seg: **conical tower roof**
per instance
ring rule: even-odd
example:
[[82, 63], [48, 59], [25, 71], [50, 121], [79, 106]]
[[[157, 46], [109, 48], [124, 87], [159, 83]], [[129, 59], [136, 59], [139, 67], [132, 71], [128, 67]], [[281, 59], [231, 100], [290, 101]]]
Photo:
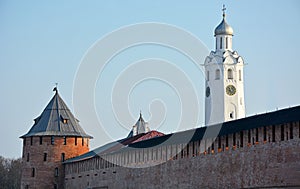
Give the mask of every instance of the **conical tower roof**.
[[92, 136], [86, 134], [79, 124], [79, 121], [76, 119], [59, 94], [57, 88], [54, 88], [55, 94], [46, 107], [43, 111], [41, 115], [35, 119], [34, 118], [35, 123], [31, 128], [28, 133], [20, 137], [22, 138], [34, 136], [74, 136], [92, 138]]

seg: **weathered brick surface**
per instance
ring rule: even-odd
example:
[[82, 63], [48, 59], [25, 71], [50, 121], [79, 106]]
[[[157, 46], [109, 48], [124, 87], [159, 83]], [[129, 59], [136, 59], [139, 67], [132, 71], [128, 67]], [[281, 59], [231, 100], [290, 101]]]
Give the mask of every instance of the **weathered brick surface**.
[[67, 174], [65, 180], [65, 185], [67, 189], [86, 188], [99, 188], [103, 187], [114, 188], [205, 188], [285, 188], [287, 187], [300, 188], [300, 139], [299, 137], [289, 140], [266, 143], [259, 143], [255, 145], [247, 146], [233, 150], [227, 150], [223, 152], [184, 158], [170, 161], [159, 165], [146, 168], [135, 168], [113, 167], [105, 169], [93, 169], [89, 171]]
[[[26, 140], [26, 143], [23, 147], [23, 159], [22, 157], [23, 164], [22, 173], [21, 188], [26, 188], [26, 185], [28, 185], [30, 189], [46, 189], [53, 188], [56, 183], [58, 188], [64, 188], [64, 169], [62, 165], [62, 153], [65, 153], [65, 159], [77, 156], [89, 151], [88, 143], [86, 137], [84, 140], [84, 146], [82, 146], [82, 140], [79, 136], [77, 139], [77, 145], [75, 145], [75, 137], [66, 137], [67, 142], [64, 146], [64, 137], [55, 137], [54, 145], [51, 144], [51, 136], [47, 137], [42, 137], [42, 144], [40, 144], [40, 137], [32, 137], [32, 146], [30, 137], [22, 140]], [[55, 176], [55, 168], [58, 168], [58, 176]], [[48, 160], [44, 161], [44, 153], [47, 153], [47, 159]], [[35, 174], [33, 178], [32, 171], [33, 167], [35, 170]], [[29, 160], [27, 159], [29, 153]]]

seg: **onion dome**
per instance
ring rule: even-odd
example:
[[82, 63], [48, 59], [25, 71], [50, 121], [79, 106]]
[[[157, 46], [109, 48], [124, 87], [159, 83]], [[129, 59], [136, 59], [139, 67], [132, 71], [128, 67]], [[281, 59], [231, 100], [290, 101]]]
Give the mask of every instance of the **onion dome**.
[[216, 28], [214, 32], [216, 37], [216, 35], [233, 35], [233, 30], [231, 26], [226, 22], [225, 17], [225, 12], [226, 8], [223, 5], [223, 17], [222, 21]]

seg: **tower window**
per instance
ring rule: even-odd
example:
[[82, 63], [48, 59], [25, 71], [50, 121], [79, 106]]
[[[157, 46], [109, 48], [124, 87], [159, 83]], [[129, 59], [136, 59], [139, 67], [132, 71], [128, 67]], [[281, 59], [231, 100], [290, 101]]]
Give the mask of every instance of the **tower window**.
[[220, 37], [220, 49], [222, 49], [222, 37]]
[[54, 137], [54, 136], [51, 136], [51, 145], [54, 145], [54, 140], [55, 142]]
[[84, 138], [82, 136], [82, 146], [84, 146]]
[[47, 161], [47, 153], [44, 153], [44, 161]]
[[55, 177], [58, 177], [59, 175], [59, 170], [56, 166], [55, 170], [55, 174], [54, 172]]
[[41, 135], [39, 138], [39, 142], [41, 146], [42, 144], [43, 139]]
[[62, 153], [61, 156], [61, 160], [62, 162], [65, 161], [65, 153]]
[[29, 162], [30, 156], [29, 152], [28, 154], [27, 152], [27, 162]]
[[34, 177], [35, 177], [35, 168], [32, 168], [31, 176]]
[[64, 141], [64, 145], [68, 144], [67, 143], [67, 139], [66, 136], [63, 137]]
[[241, 70], [239, 70], [239, 81], [242, 81], [242, 77]]
[[228, 69], [228, 79], [233, 79], [233, 73], [232, 69]]
[[207, 71], [207, 76], [206, 74], [207, 80], [208, 82], [209, 80], [209, 71]]
[[58, 189], [57, 184], [54, 184], [54, 189]]
[[233, 113], [232, 111], [229, 115], [229, 116], [232, 120], [234, 118]]
[[33, 137], [30, 137], [30, 145], [33, 145]]
[[220, 79], [220, 71], [221, 70], [217, 69], [215, 75], [215, 79], [218, 80]]
[[225, 38], [226, 42], [226, 50], [228, 47], [228, 37]]
[[77, 137], [75, 137], [75, 147], [77, 144]]
[[29, 185], [27, 185], [26, 184], [25, 189], [29, 189]]

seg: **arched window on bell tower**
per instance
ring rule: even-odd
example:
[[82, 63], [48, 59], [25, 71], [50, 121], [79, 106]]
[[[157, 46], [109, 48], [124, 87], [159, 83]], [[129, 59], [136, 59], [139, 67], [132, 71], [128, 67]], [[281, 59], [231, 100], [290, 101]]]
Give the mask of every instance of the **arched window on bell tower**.
[[219, 80], [220, 78], [220, 69], [217, 69], [215, 73], [215, 80]]
[[228, 77], [228, 79], [233, 79], [233, 73], [232, 69], [228, 69], [227, 73]]

